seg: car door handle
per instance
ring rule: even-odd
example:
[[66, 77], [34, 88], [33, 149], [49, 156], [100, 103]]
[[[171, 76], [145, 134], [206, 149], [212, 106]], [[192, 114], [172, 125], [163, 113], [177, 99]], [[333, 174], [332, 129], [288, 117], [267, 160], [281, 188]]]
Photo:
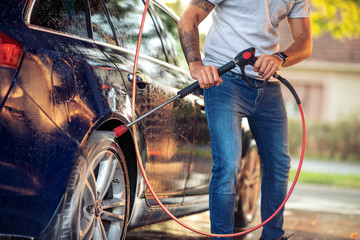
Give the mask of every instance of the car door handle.
[[[151, 81], [150, 81], [149, 77], [145, 77], [144, 75], [137, 73], [136, 76], [136, 84], [139, 89], [143, 89], [149, 84], [150, 84]], [[127, 76], [129, 81], [132, 82], [133, 82], [133, 75], [134, 74], [130, 73]]]

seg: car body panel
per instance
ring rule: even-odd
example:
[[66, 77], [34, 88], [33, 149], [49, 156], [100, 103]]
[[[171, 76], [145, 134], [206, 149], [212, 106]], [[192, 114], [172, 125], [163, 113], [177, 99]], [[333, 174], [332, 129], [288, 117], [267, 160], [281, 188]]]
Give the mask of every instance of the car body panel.
[[[181, 50], [180, 45], [175, 46], [171, 34], [176, 34], [176, 18], [161, 4], [151, 0], [138, 63], [137, 74], [139, 81], [136, 86], [135, 116], [132, 116], [132, 79], [136, 41], [144, 5], [143, 1], [123, 0], [120, 5], [113, 0], [100, 4], [99, 0], [92, 1], [87, 8], [80, 7], [86, 12], [86, 17], [71, 19], [80, 22], [77, 28], [66, 23], [61, 23], [65, 30], [52, 29], [54, 22], [47, 21], [46, 17], [52, 18], [51, 14], [44, 16], [41, 11], [34, 16], [33, 12], [40, 0], [13, 0], [8, 3], [0, 2], [0, 9], [8, 9], [0, 14], [0, 31], [21, 43], [24, 51], [22, 62], [19, 70], [0, 67], [0, 142], [0, 234], [19, 236], [36, 237], [47, 229], [56, 212], [61, 212], [70, 176], [82, 149], [90, 135], [96, 130], [109, 131], [121, 124], [127, 124], [175, 96], [177, 92], [193, 82], [187, 71], [180, 68], [176, 54]], [[204, 110], [202, 92], [198, 91], [182, 99], [177, 99], [136, 124], [137, 139], [144, 166], [151, 184], [161, 200], [175, 216], [182, 216], [206, 210], [208, 206], [208, 186], [211, 175], [210, 139]], [[154, 201], [143, 180], [137, 165], [133, 145], [134, 132], [130, 129], [121, 147], [126, 147], [125, 151], [130, 169], [132, 184], [132, 208], [129, 229], [169, 219]], [[110, 9], [121, 6], [127, 11], [116, 11], [129, 14], [137, 10], [137, 16], [129, 15], [124, 23], [113, 18], [117, 14]], [[87, 5], [88, 0], [73, 0]], [[168, 23], [163, 17], [171, 17]]]
[[[18, 33], [12, 36], [22, 43], [24, 48], [24, 59], [15, 83], [6, 101], [1, 109], [1, 163], [3, 176], [1, 182], [1, 216], [1, 220], [14, 219], [10, 224], [0, 224], [2, 233], [16, 232], [21, 235], [35, 236], [43, 230], [51, 219], [61, 200], [66, 189], [68, 178], [78, 154], [82, 142], [100, 118], [108, 117], [112, 114], [108, 105], [101, 93], [101, 87], [97, 81], [100, 76], [112, 74], [107, 69], [106, 61], [102, 61], [105, 57], [101, 51], [90, 41], [84, 41], [34, 27], [23, 25], [17, 26]], [[69, 75], [69, 71], [74, 78], [67, 83], [62, 83], [63, 74]], [[68, 66], [67, 71], [55, 71], [65, 69], [59, 66], [64, 64]], [[6, 29], [8, 35], [12, 33], [11, 29]]]

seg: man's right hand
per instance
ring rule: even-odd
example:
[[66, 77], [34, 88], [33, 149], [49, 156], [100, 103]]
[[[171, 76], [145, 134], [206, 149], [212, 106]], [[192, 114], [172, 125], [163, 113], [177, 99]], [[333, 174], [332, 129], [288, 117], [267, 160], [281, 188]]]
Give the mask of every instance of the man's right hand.
[[223, 81], [219, 75], [216, 67], [214, 66], [206, 66], [202, 64], [197, 64], [193, 63], [191, 64], [190, 65], [190, 71], [191, 77], [198, 81], [201, 88], [209, 88], [213, 86], [217, 86], [223, 82]]

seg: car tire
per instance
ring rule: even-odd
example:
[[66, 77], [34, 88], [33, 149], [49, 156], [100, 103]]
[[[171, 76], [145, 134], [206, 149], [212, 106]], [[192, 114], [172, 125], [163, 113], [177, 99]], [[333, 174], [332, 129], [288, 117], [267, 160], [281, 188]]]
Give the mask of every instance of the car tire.
[[53, 239], [68, 240], [73, 239], [79, 240], [98, 239], [121, 240], [125, 239], [129, 215], [129, 203], [130, 199], [129, 190], [129, 178], [124, 155], [111, 133], [105, 132], [95, 132], [90, 138], [83, 149], [71, 176], [66, 193], [64, 196], [63, 206], [59, 209], [52, 226], [49, 227], [50, 231], [43, 235], [42, 239], [49, 238]]
[[244, 230], [254, 218], [257, 210], [260, 191], [261, 179], [261, 163], [260, 158], [256, 144], [250, 144], [250, 145], [244, 158], [243, 158], [241, 171], [238, 175], [237, 182], [236, 200], [234, 218], [234, 231], [238, 232]]

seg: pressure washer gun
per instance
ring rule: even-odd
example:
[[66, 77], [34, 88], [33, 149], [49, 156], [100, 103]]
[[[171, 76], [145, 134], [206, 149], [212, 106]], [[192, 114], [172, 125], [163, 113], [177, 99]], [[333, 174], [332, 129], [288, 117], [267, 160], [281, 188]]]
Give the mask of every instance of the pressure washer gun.
[[[264, 80], [264, 83], [259, 86], [253, 85], [248, 78], [245, 72], [245, 66], [248, 65], [254, 66], [257, 59], [258, 58], [254, 56], [256, 51], [255, 48], [249, 48], [244, 50], [237, 55], [234, 60], [229, 62], [217, 69], [220, 76], [233, 69], [238, 65], [241, 71], [243, 79], [253, 88], [258, 89], [263, 87], [267, 84], [268, 80]], [[181, 99], [200, 88], [198, 81], [195, 82], [181, 90], [177, 92], [177, 95], [169, 100], [131, 122], [125, 125], [121, 125], [115, 128], [113, 132], [116, 137], [119, 137], [125, 133], [130, 126], [136, 123], [154, 112], [170, 103], [179, 98]], [[277, 79], [285, 85], [291, 92], [295, 98], [298, 105], [300, 104], [300, 100], [294, 88], [286, 79], [282, 77], [276, 72], [273, 77]]]
[[[258, 58], [254, 56], [256, 51], [255, 48], [249, 48], [244, 50], [237, 55], [234, 60], [227, 63], [219, 68], [218, 69], [218, 73], [220, 76], [236, 67], [238, 65], [241, 71], [243, 79], [253, 88], [258, 89], [263, 87], [267, 84], [268, 80], [264, 80], [264, 83], [259, 86], [253, 85], [248, 78], [245, 72], [245, 66], [248, 65], [254, 66], [257, 59]], [[193, 92], [199, 88], [200, 88], [199, 84], [197, 81], [192, 84], [178, 92], [176, 98], [182, 98]], [[291, 84], [284, 78], [282, 77], [277, 72], [272, 76], [277, 79], [285, 85], [293, 94], [298, 105], [300, 102], [300, 100]]]
[[[249, 48], [239, 53], [235, 58], [235, 62], [240, 68], [242, 75], [243, 79], [253, 88], [258, 89], [263, 87], [267, 84], [268, 80], [264, 80], [264, 83], [259, 86], [256, 86], [251, 83], [248, 78], [245, 72], [245, 66], [248, 65], [254, 66], [255, 63], [257, 59], [257, 57], [255, 57], [255, 52], [256, 52], [255, 48]], [[301, 103], [300, 99], [297, 94], [295, 90], [291, 84], [277, 72], [272, 76], [277, 79], [287, 87], [293, 95], [298, 105]]]

